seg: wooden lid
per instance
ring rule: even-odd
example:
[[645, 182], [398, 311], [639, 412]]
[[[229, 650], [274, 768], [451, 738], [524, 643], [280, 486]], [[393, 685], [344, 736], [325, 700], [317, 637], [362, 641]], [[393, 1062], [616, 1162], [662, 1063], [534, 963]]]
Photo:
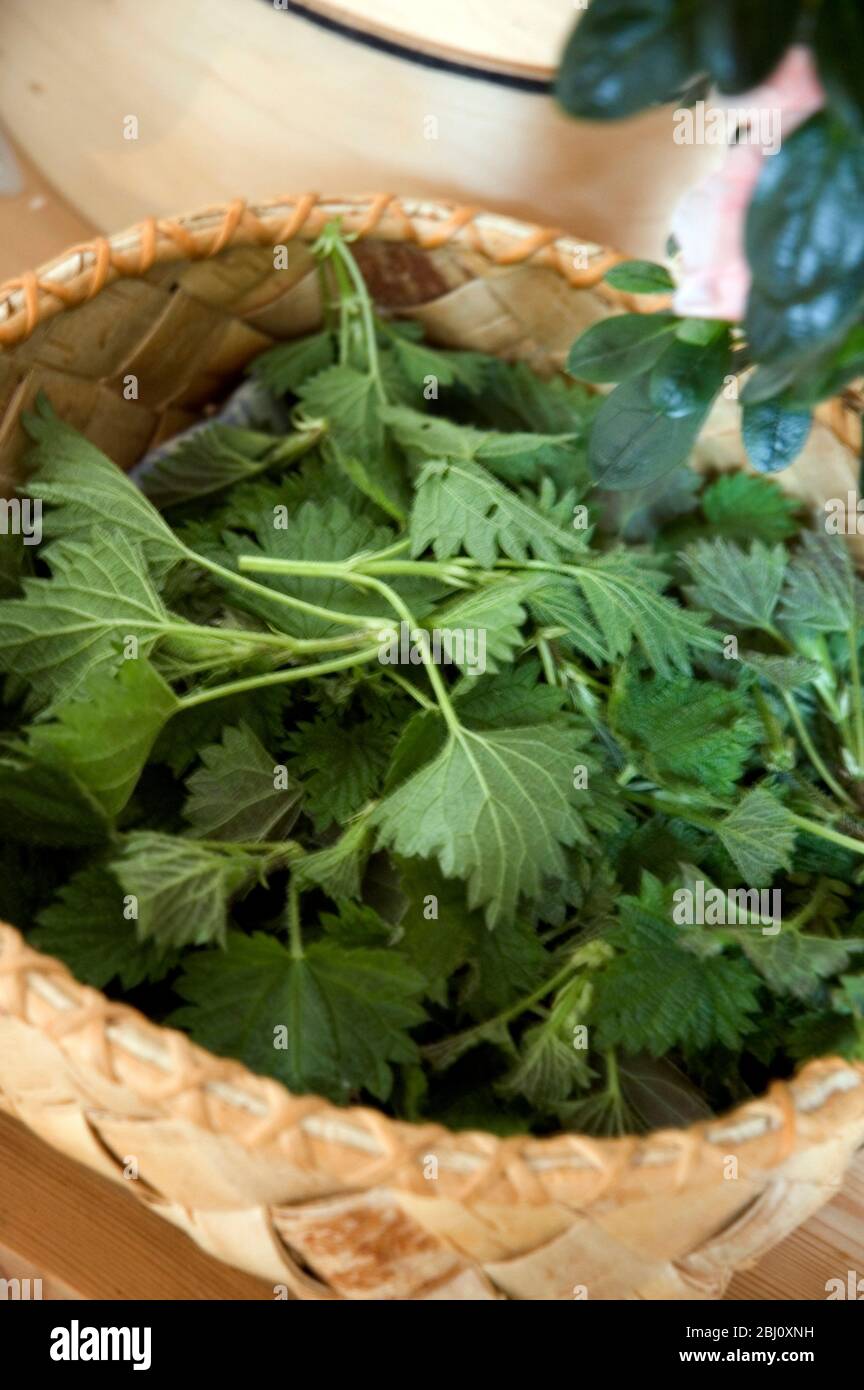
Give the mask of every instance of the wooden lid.
[[390, 0], [286, 0], [282, 7], [341, 27], [359, 37], [394, 45], [416, 56], [447, 62], [474, 71], [548, 82], [553, 78], [566, 38], [581, 10], [573, 0], [479, 0]]

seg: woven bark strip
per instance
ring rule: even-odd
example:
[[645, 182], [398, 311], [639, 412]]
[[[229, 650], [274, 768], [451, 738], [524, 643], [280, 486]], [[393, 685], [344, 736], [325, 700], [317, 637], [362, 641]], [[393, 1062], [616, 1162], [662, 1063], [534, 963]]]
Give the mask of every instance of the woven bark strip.
[[[367, 1108], [339, 1109], [315, 1096], [298, 1096], [75, 982], [62, 963], [31, 950], [14, 926], [0, 925], [0, 1104], [57, 1147], [120, 1183], [130, 1154], [139, 1162], [133, 1192], [216, 1256], [272, 1281], [275, 1296], [305, 1299], [661, 1299], [718, 1297], [735, 1268], [759, 1256], [832, 1196], [864, 1134], [864, 1065], [822, 1058], [724, 1118], [640, 1138], [602, 1140], [571, 1134], [509, 1138], [399, 1122]], [[358, 254], [375, 298], [392, 312], [420, 320], [432, 341], [524, 360], [544, 375], [558, 369], [580, 330], [609, 312], [657, 307], [615, 292], [600, 282], [617, 254], [547, 230], [465, 208], [379, 196], [327, 200], [309, 194], [250, 207], [240, 200], [185, 217], [146, 222], [110, 240], [99, 238], [0, 288], [0, 492], [20, 481], [24, 443], [20, 415], [44, 389], [58, 412], [126, 468], [151, 446], [195, 420], [263, 348], [314, 329], [321, 309], [308, 244], [334, 215], [359, 236]], [[820, 408], [808, 446], [782, 482], [812, 504], [854, 490], [861, 431], [858, 396], [852, 391]], [[736, 403], [720, 401], [698, 443], [696, 466], [727, 469], [744, 465]], [[123, 399], [124, 379], [138, 378], [138, 400]], [[273, 246], [286, 248], [275, 270]]]

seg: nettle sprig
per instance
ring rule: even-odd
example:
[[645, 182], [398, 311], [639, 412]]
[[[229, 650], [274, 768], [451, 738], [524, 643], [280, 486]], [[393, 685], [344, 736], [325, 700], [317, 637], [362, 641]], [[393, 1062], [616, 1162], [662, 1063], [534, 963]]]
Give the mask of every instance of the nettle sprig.
[[[735, 303], [735, 310], [705, 309], [706, 319], [679, 318], [664, 308], [647, 316], [626, 316], [589, 329], [573, 350], [569, 369], [587, 381], [618, 382], [596, 423], [591, 453], [595, 476], [606, 487], [625, 488], [645, 482], [685, 459], [713, 401], [722, 390], [736, 396], [740, 374], [744, 440], [751, 463], [763, 472], [784, 468], [806, 444], [814, 406], [864, 373], [864, 148], [864, 13], [854, 0], [780, 0], [776, 3], [740, 4], [733, 0], [593, 0], [577, 23], [562, 60], [556, 94], [568, 113], [602, 121], [629, 116], [658, 103], [678, 103], [670, 118], [670, 154], [675, 123], [697, 101], [732, 125], [727, 166], [702, 186], [702, 208], [685, 198], [676, 216], [685, 255], [672, 257], [676, 275], [696, 256], [699, 276], [731, 287], [713, 294], [719, 305]], [[636, 263], [616, 268], [607, 278], [620, 289], [637, 294], [672, 294], [682, 309], [689, 298], [662, 267]], [[762, 117], [779, 124], [766, 147]], [[713, 223], [700, 224], [706, 203], [714, 208]], [[738, 211], [752, 186], [745, 217]]]
[[[739, 476], [703, 481], [685, 471], [645, 491], [606, 493], [591, 485], [587, 440], [598, 402], [578, 383], [425, 343], [411, 325], [377, 314], [349, 240], [331, 226], [315, 248], [325, 313], [321, 332], [274, 348], [252, 363], [253, 381], [292, 426], [283, 434], [210, 423], [128, 477], [41, 402], [31, 420], [30, 494], [44, 503], [42, 549], [15, 549], [0, 610], [0, 668], [6, 673], [0, 742], [0, 910], [90, 984], [128, 993], [208, 1046], [302, 1091], [386, 1105], [398, 1115], [514, 1131], [568, 1125], [602, 1132], [689, 1119], [739, 1096], [802, 1056], [829, 1049], [864, 1055], [858, 902], [864, 841], [860, 589], [840, 540], [805, 531], [793, 505], [768, 480]], [[780, 891], [791, 907], [776, 938], [747, 916], [737, 925], [675, 924], [674, 897], [697, 881], [717, 896], [744, 885]]]

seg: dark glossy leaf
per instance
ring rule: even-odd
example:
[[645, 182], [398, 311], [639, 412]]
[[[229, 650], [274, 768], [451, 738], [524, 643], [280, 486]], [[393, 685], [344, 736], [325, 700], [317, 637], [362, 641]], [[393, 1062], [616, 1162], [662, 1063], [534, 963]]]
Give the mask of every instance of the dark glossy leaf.
[[618, 386], [604, 401], [593, 427], [589, 443], [589, 464], [593, 477], [604, 489], [615, 490], [644, 486], [678, 466], [687, 459], [710, 409], [710, 402], [686, 416], [671, 418], [658, 409], [650, 399], [650, 378], [647, 374]]
[[718, 393], [731, 369], [731, 343], [728, 329], [718, 324], [713, 338], [703, 345], [675, 339], [664, 351], [654, 366], [650, 379], [650, 395], [652, 403], [667, 416], [676, 419], [706, 409]]
[[861, 129], [864, 125], [864, 13], [859, 0], [823, 0], [817, 19], [814, 42], [820, 77], [826, 89], [830, 105], [844, 121]]
[[651, 105], [668, 101], [684, 89], [698, 69], [692, 25], [693, 0], [595, 0], [580, 18], [565, 48], [556, 83], [556, 98], [570, 114], [589, 119], [614, 119], [629, 116]]
[[745, 404], [742, 413], [742, 434], [749, 461], [761, 473], [774, 472], [787, 467], [803, 449], [811, 429], [812, 417], [809, 410], [798, 410], [775, 400], [757, 404]]
[[620, 382], [645, 371], [667, 346], [679, 322], [675, 315], [667, 313], [649, 314], [626, 314], [608, 318], [591, 326], [574, 343], [568, 356], [567, 369], [573, 376], [596, 383]]
[[800, 12], [799, 0], [709, 0], [698, 7], [698, 50], [703, 64], [711, 73], [722, 92], [743, 92], [762, 82], [778, 64], [794, 35]]
[[812, 352], [818, 342], [845, 329], [857, 318], [864, 287], [864, 146], [854, 133], [825, 113], [818, 114], [801, 126], [765, 164], [747, 215], [746, 250], [754, 278], [745, 325], [753, 357], [761, 361], [774, 362]]
[[662, 294], [674, 289], [674, 282], [666, 269], [661, 265], [643, 260], [633, 260], [620, 263], [607, 272], [604, 278], [608, 284], [617, 289], [631, 294]]

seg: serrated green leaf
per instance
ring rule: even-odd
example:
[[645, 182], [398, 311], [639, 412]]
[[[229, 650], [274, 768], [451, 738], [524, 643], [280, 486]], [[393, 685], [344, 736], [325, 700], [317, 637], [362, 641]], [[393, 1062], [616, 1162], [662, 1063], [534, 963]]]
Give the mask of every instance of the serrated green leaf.
[[320, 886], [333, 900], [358, 898], [360, 894], [363, 874], [371, 849], [371, 832], [368, 815], [360, 815], [350, 822], [341, 835], [331, 844], [307, 854], [296, 864], [295, 877], [302, 889], [312, 885]]
[[627, 1053], [646, 1052], [657, 1058], [677, 1047], [692, 1051], [719, 1045], [738, 1050], [743, 1037], [753, 1030], [759, 1005], [756, 976], [748, 964], [716, 955], [705, 957], [690, 952], [681, 943], [681, 930], [672, 923], [671, 892], [646, 873], [639, 898], [626, 897], [621, 900], [621, 925], [611, 940], [619, 952], [596, 980], [592, 1018], [601, 1048], [621, 1046]]
[[297, 1093], [313, 1092], [343, 1103], [354, 1089], [364, 1088], [380, 1100], [386, 1100], [393, 1086], [391, 1063], [410, 1063], [419, 1056], [407, 1030], [424, 1020], [419, 1002], [423, 979], [393, 951], [348, 948], [328, 941], [316, 942], [297, 958], [279, 942], [259, 932], [250, 937], [231, 932], [224, 952], [207, 951], [188, 958], [176, 991], [189, 1003], [175, 1012], [172, 1021], [188, 1029], [194, 1040], [218, 1055], [233, 1055], [260, 1074], [276, 1077]]
[[312, 722], [300, 721], [285, 743], [291, 754], [287, 765], [302, 785], [305, 811], [313, 820], [318, 830], [324, 830], [333, 823], [342, 824], [355, 815], [376, 792], [383, 777], [394, 742], [394, 731], [385, 725], [367, 722], [350, 726], [340, 717], [322, 717]]
[[[526, 599], [537, 586], [537, 579], [530, 578], [506, 580], [457, 598], [445, 606], [436, 608], [434, 615], [434, 629], [440, 634], [447, 632], [462, 634], [465, 658], [461, 663], [461, 671], [473, 674], [495, 673], [501, 664], [508, 665], [525, 640], [521, 630], [527, 619]], [[482, 634], [483, 646], [482, 664], [479, 645], [479, 634]], [[453, 650], [458, 657], [460, 649], [457, 643]], [[473, 634], [473, 648], [469, 642], [469, 634]]]
[[29, 733], [29, 744], [42, 763], [61, 767], [86, 788], [112, 819], [120, 813], [134, 790], [160, 731], [180, 706], [171, 689], [145, 659], [125, 661], [116, 672], [101, 672], [86, 684], [79, 699], [52, 707], [52, 722], [34, 724]]
[[383, 800], [372, 816], [381, 843], [401, 855], [437, 859], [445, 876], [466, 879], [469, 907], [484, 907], [488, 925], [513, 919], [520, 895], [537, 897], [545, 877], [564, 875], [562, 847], [590, 837], [576, 805], [580, 794], [572, 788], [572, 767], [580, 752], [579, 740], [570, 728], [548, 725], [477, 731], [463, 729], [451, 732], [441, 752]]
[[134, 923], [124, 915], [124, 895], [119, 883], [105, 868], [96, 865], [84, 869], [68, 880], [55, 900], [39, 914], [37, 928], [29, 934], [29, 941], [37, 949], [61, 958], [81, 983], [103, 990], [114, 978], [128, 991], [146, 980], [159, 980], [175, 965], [174, 954], [165, 955], [152, 941], [142, 942], [136, 938]]
[[796, 534], [800, 528], [794, 517], [799, 505], [795, 499], [786, 495], [779, 486], [765, 478], [754, 477], [741, 470], [721, 476], [709, 485], [703, 493], [702, 506], [705, 517], [714, 529], [730, 540], [746, 541], [757, 540], [770, 544], [784, 540]]
[[416, 497], [411, 519], [411, 554], [417, 556], [430, 547], [438, 560], [448, 559], [462, 550], [487, 568], [493, 564], [499, 553], [516, 560], [526, 560], [531, 553], [541, 560], [556, 561], [569, 553], [578, 553], [585, 544], [577, 532], [567, 530], [544, 517], [541, 512], [524, 501], [475, 463], [432, 461], [425, 466], [418, 480]]
[[76, 695], [93, 676], [118, 669], [122, 659], [121, 645], [126, 636], [138, 639], [140, 655], [146, 656], [170, 624], [169, 616], [147, 573], [140, 554], [132, 545], [115, 545], [106, 531], [96, 530], [87, 544], [69, 541], [52, 546], [49, 557], [53, 573], [50, 579], [37, 578], [24, 581], [24, 598], [0, 602], [0, 669], [13, 671], [31, 684], [34, 700], [42, 704]]
[[856, 580], [850, 550], [842, 538], [828, 535], [823, 531], [805, 531], [801, 539], [801, 546], [789, 565], [781, 609], [782, 619], [796, 627], [802, 625], [819, 632], [847, 631], [854, 621], [860, 586]]
[[683, 559], [694, 582], [687, 592], [694, 604], [739, 627], [774, 632], [774, 617], [786, 573], [787, 557], [783, 546], [768, 547], [755, 540], [749, 550], [718, 537], [710, 541], [698, 541], [684, 553]]
[[185, 557], [185, 551], [156, 508], [115, 464], [73, 428], [58, 419], [44, 397], [39, 398], [36, 412], [26, 417], [26, 429], [37, 444], [29, 456], [28, 491], [46, 504], [42, 527], [46, 538], [87, 542], [94, 527], [109, 527], [123, 535], [123, 546], [139, 546], [150, 570], [158, 579]]
[[277, 841], [286, 837], [299, 815], [302, 789], [296, 781], [280, 773], [278, 765], [247, 725], [224, 729], [221, 741], [202, 749], [200, 755], [202, 765], [187, 781], [188, 796], [183, 812], [196, 837], [245, 843], [256, 841]]
[[279, 344], [255, 358], [250, 369], [253, 375], [273, 394], [282, 395], [296, 392], [308, 378], [315, 376], [334, 363], [335, 355], [333, 335], [327, 330], [289, 342]]
[[741, 694], [712, 682], [692, 680], [682, 676], [667, 678], [656, 676], [645, 678], [625, 667], [617, 674], [609, 703], [609, 724], [631, 760], [658, 785], [668, 788], [703, 789], [716, 796], [731, 796], [761, 733], [761, 725]]
[[252, 885], [261, 872], [263, 857], [247, 853], [231, 845], [218, 849], [195, 841], [157, 832], [141, 831], [125, 835], [121, 852], [110, 864], [110, 869], [127, 894], [133, 895], [137, 903], [137, 928], [139, 941], [152, 940], [163, 949], [225, 941], [229, 904], [234, 897]]
[[481, 464], [506, 482], [534, 481], [539, 471], [574, 462], [574, 446], [577, 432], [542, 434], [537, 432], [481, 430], [469, 425], [459, 424], [439, 416], [430, 416], [403, 405], [383, 409], [382, 417], [403, 449], [419, 464], [428, 459]]
[[717, 834], [749, 886], [761, 888], [769, 885], [775, 873], [781, 869], [789, 869], [796, 835], [796, 827], [792, 816], [780, 802], [765, 789], [755, 788], [747, 793], [735, 807], [717, 824]]
[[813, 935], [783, 926], [776, 935], [767, 935], [753, 928], [735, 931], [723, 930], [722, 935], [738, 944], [747, 958], [775, 993], [788, 994], [806, 1002], [817, 1002], [822, 991], [822, 982], [847, 968], [852, 959], [864, 949], [864, 940], [847, 939], [839, 940]]
[[363, 458], [372, 457], [383, 448], [384, 437], [380, 411], [381, 404], [373, 376], [347, 366], [338, 365], [327, 368], [305, 382], [297, 391], [308, 415], [317, 419], [325, 419], [330, 432], [347, 454]]
[[103, 844], [111, 832], [105, 809], [80, 781], [52, 758], [47, 761], [39, 750], [24, 743], [0, 743], [0, 828], [6, 838], [48, 847], [88, 847]]
[[321, 433], [317, 430], [299, 431], [280, 438], [260, 432], [214, 422], [206, 428], [189, 435], [167, 453], [161, 456], [145, 471], [138, 470], [136, 481], [153, 505], [161, 509], [218, 493], [239, 483], [247, 482], [276, 465], [288, 467], [315, 445]]

